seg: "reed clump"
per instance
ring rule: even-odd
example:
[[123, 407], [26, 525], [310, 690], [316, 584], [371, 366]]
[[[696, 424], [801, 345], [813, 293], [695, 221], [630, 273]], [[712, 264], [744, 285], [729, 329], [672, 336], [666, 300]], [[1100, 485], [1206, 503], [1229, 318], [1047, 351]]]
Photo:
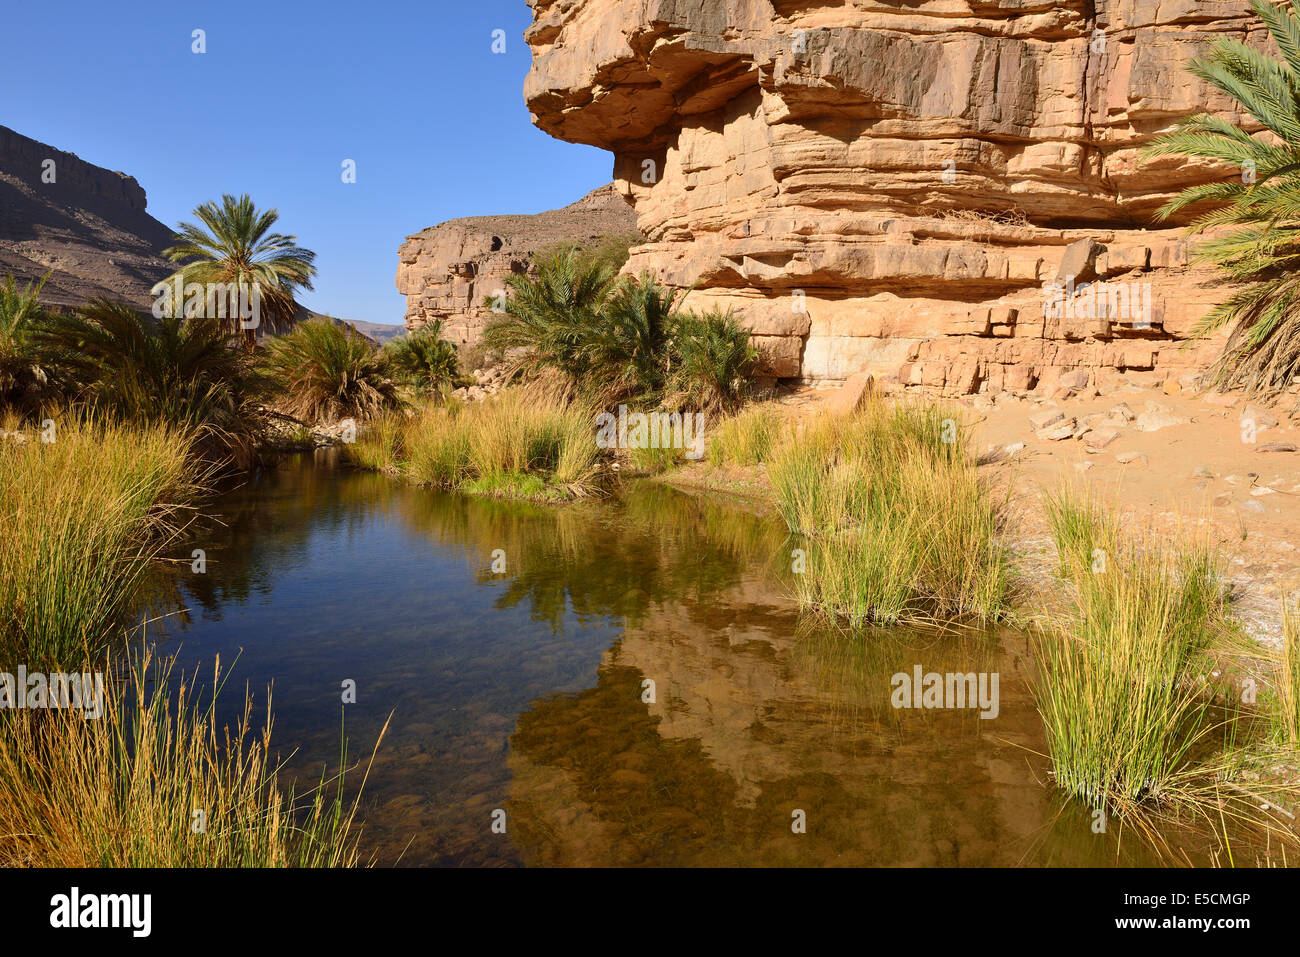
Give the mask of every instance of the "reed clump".
[[0, 439], [0, 512], [6, 531], [0, 538], [0, 664], [23, 664], [32, 669], [76, 664], [103, 647], [117, 631], [151, 560], [179, 535], [192, 516], [192, 506], [205, 478], [190, 455], [193, 433], [171, 424], [130, 425], [72, 417], [44, 429], [35, 428]]
[[1051, 617], [1038, 640], [1040, 673], [1035, 693], [1059, 787], [1096, 805], [1124, 809], [1191, 798], [1223, 772], [1228, 754], [1214, 746], [1229, 719], [1212, 711], [1215, 695], [1206, 678], [1215, 670], [1215, 653], [1228, 627], [1226, 593], [1219, 576], [1218, 560], [1208, 542], [1123, 533], [1118, 515], [1085, 498], [1064, 492], [1046, 497], [1046, 510], [1060, 560], [1059, 572], [1070, 600], [1065, 613]]
[[210, 696], [181, 679], [173, 696], [172, 663], [144, 652], [130, 657], [125, 673], [107, 675], [100, 717], [87, 717], [77, 710], [9, 710], [0, 713], [0, 867], [346, 867], [358, 864], [357, 801], [345, 802], [342, 771], [302, 796], [280, 790], [276, 766], [270, 754], [271, 719], [269, 695], [264, 723], [254, 722], [253, 698], [246, 695], [242, 714], [231, 727], [218, 720], [216, 704], [221, 682], [220, 667], [214, 668]]
[[758, 403], [745, 408], [735, 415], [724, 418], [709, 437], [707, 460], [715, 467], [730, 466], [749, 467], [767, 463], [776, 447], [789, 428], [788, 418], [776, 403]]
[[594, 413], [584, 405], [508, 389], [479, 403], [428, 404], [410, 418], [385, 418], [349, 448], [350, 457], [359, 466], [397, 471], [413, 482], [490, 496], [562, 501], [595, 492], [602, 468], [603, 450], [595, 442]]
[[1000, 541], [1003, 507], [979, 478], [958, 412], [941, 405], [900, 402], [891, 405], [876, 397], [854, 413], [817, 420], [774, 446], [768, 467], [777, 507], [790, 530], [800, 536], [806, 553], [806, 569], [794, 576], [800, 603], [855, 624], [906, 620], [995, 619], [1007, 612], [1010, 586], [1009, 562]]
[[1281, 739], [1291, 750], [1300, 750], [1300, 611], [1292, 603], [1287, 603], [1282, 610], [1283, 641], [1275, 675], [1277, 704], [1275, 721]]

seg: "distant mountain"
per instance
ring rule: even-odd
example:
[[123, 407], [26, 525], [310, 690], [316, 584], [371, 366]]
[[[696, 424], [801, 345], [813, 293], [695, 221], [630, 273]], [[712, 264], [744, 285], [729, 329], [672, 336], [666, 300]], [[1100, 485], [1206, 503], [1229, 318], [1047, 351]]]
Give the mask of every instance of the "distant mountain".
[[357, 320], [343, 320], [381, 345], [392, 339], [405, 335], [407, 331], [403, 325], [395, 325], [376, 323]]
[[[173, 230], [148, 214], [146, 192], [133, 177], [88, 163], [78, 157], [0, 126], [0, 279], [12, 274], [21, 286], [51, 274], [40, 295], [41, 302], [52, 306], [75, 307], [98, 295], [144, 308], [152, 305], [151, 287], [174, 272], [175, 266], [161, 256], [162, 250], [173, 244]], [[353, 321], [349, 324], [380, 344], [406, 331], [402, 326]], [[299, 320], [315, 314], [300, 306]]]
[[51, 305], [75, 306], [96, 295], [145, 306], [153, 302], [148, 290], [174, 269], [160, 254], [172, 241], [172, 230], [146, 212], [146, 192], [133, 177], [90, 164], [77, 156], [41, 143], [0, 125], [0, 276], [13, 274], [22, 285], [52, 272], [40, 299]]

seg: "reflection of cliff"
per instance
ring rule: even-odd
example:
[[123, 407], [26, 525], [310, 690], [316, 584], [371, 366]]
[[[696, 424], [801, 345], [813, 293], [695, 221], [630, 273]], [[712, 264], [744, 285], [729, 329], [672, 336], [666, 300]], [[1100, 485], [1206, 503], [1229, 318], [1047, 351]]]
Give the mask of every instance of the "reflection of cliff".
[[[1001, 654], [993, 637], [810, 634], [771, 591], [756, 583], [740, 586], [707, 608], [661, 607], [652, 626], [632, 626], [604, 658], [596, 689], [545, 699], [520, 717], [511, 756], [514, 833], [528, 863], [564, 864], [859, 865], [962, 866], [1052, 862], [1105, 864], [1114, 860], [1114, 845], [1090, 833], [1085, 815], [1072, 808], [1052, 830], [1057, 808], [1041, 762], [1028, 749], [1042, 750], [1040, 725], [1025, 681], [1023, 644], [1009, 640]], [[999, 670], [1002, 714], [983, 722], [972, 712], [899, 712], [888, 706], [889, 675], [918, 664], [937, 671]], [[656, 681], [657, 702], [642, 704], [642, 678]], [[807, 834], [791, 833], [793, 810], [807, 812]]]

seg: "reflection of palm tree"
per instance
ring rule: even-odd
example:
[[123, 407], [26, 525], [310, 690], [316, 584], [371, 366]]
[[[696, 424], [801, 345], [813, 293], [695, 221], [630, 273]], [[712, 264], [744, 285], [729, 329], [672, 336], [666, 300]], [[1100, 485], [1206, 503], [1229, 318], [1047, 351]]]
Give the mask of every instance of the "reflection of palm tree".
[[[380, 474], [361, 472], [340, 473], [320, 467], [298, 456], [291, 456], [276, 469], [253, 474], [212, 504], [212, 519], [176, 554], [177, 563], [160, 567], [144, 600], [148, 616], [167, 615], [166, 621], [183, 626], [192, 622], [188, 611], [177, 614], [176, 610], [199, 606], [207, 619], [220, 620], [224, 605], [245, 605], [255, 595], [272, 591], [276, 577], [295, 567], [310, 535], [364, 521], [388, 508], [392, 482]], [[207, 553], [210, 574], [191, 574], [189, 568], [190, 549], [200, 545]]]
[[[778, 523], [646, 482], [618, 511], [602, 504], [550, 507], [465, 496], [405, 486], [375, 472], [334, 472], [297, 459], [249, 480], [247, 488], [217, 500], [218, 520], [204, 535], [209, 561], [220, 574], [190, 576], [186, 562], [161, 575], [151, 607], [161, 612], [185, 604], [198, 605], [208, 617], [219, 617], [224, 603], [246, 603], [253, 594], [271, 590], [275, 577], [294, 565], [309, 536], [324, 528], [339, 528], [396, 507], [404, 523], [460, 553], [480, 584], [498, 587], [497, 609], [513, 608], [527, 602], [532, 619], [547, 622], [554, 634], [563, 634], [566, 616], [642, 623], [658, 602], [684, 600], [689, 614], [708, 614], [708, 599], [736, 585], [746, 570], [780, 555], [786, 532]], [[507, 550], [507, 573], [504, 577], [491, 572], [490, 556], [497, 547]]]
[[463, 546], [481, 584], [501, 583], [502, 577], [492, 574], [486, 558], [495, 548], [508, 548], [508, 583], [496, 603], [499, 608], [514, 607], [527, 599], [533, 619], [548, 622], [554, 633], [562, 633], [565, 616], [617, 618], [640, 623], [655, 603], [670, 599], [703, 599], [734, 586], [747, 566], [777, 554], [786, 535], [778, 523], [683, 494], [654, 483], [644, 483], [615, 513], [601, 506], [568, 506], [561, 509], [432, 493], [404, 498], [410, 523], [444, 541]]

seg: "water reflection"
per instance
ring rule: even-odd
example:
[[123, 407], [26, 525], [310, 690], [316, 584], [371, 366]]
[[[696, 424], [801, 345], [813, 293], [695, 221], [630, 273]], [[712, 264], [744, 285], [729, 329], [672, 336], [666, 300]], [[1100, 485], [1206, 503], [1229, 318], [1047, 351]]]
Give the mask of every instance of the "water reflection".
[[[337, 759], [343, 680], [356, 681], [358, 700], [345, 711], [354, 758], [394, 714], [364, 798], [365, 846], [379, 863], [458, 865], [560, 864], [875, 865], [1111, 864], [1144, 862], [1140, 844], [1093, 833], [1086, 810], [1057, 802], [1047, 786], [1042, 734], [1029, 694], [1030, 653], [1015, 634], [890, 631], [845, 633], [799, 621], [784, 580], [790, 545], [773, 519], [645, 483], [620, 500], [558, 509], [470, 499], [415, 488], [304, 456], [227, 493], [213, 503], [218, 520], [202, 537], [209, 563], [205, 576], [176, 564], [160, 576], [152, 606], [190, 609], [168, 619], [166, 642], [191, 666], [239, 655], [233, 686], [274, 684], [276, 737], [292, 771], [312, 782]], [[1000, 673], [1000, 716], [985, 722], [973, 711], [896, 710], [889, 705], [890, 676], [920, 664], [925, 670]], [[492, 833], [491, 813], [507, 810], [507, 834]], [[505, 554], [505, 573], [491, 570], [495, 550]], [[805, 817], [804, 833], [791, 829], [798, 811]]]

